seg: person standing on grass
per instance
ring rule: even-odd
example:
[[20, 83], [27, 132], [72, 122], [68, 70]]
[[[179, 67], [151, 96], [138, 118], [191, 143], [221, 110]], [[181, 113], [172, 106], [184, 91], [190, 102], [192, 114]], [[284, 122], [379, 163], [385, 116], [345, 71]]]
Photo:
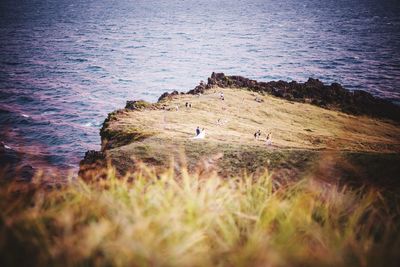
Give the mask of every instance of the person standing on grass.
[[266, 142], [267, 146], [271, 146], [272, 144], [272, 134], [270, 131], [267, 136]]
[[201, 131], [199, 127], [200, 126], [197, 126], [196, 131], [196, 136], [198, 136], [199, 135]]
[[204, 139], [206, 134], [205, 130], [204, 128], [200, 130], [198, 127], [199, 132], [197, 130], [196, 128], [196, 133], [198, 132], [198, 133], [195, 137], [191, 138], [194, 139]]

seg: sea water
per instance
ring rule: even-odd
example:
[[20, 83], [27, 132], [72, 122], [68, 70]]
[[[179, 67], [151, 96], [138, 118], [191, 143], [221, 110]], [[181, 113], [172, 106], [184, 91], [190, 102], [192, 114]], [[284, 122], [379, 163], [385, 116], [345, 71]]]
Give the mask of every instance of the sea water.
[[400, 1], [386, 0], [158, 0], [0, 0], [0, 140], [15, 149], [30, 154], [30, 160], [65, 169], [75, 168], [87, 149], [100, 149], [99, 129], [108, 112], [125, 106], [125, 101], [141, 99], [154, 102], [163, 92], [172, 90], [187, 91], [209, 76], [213, 71], [233, 75], [240, 75], [263, 81], [278, 80], [296, 80], [302, 82], [313, 76], [326, 83], [339, 82], [349, 89], [363, 89], [377, 96], [396, 101], [400, 100]]

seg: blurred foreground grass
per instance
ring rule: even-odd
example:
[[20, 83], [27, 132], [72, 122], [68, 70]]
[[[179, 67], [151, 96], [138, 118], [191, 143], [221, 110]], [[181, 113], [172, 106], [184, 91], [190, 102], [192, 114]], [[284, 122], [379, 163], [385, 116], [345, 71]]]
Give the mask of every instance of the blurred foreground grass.
[[76, 181], [57, 189], [46, 189], [42, 186], [32, 184], [23, 186], [12, 184], [2, 185], [0, 192], [0, 266], [397, 266], [399, 260], [400, 242], [399, 225], [400, 205], [398, 201], [386, 199], [378, 190], [364, 188], [357, 190], [333, 185], [307, 178], [295, 183], [278, 184], [268, 173], [256, 178], [245, 175], [227, 180], [210, 174], [207, 178], [183, 172], [179, 176], [171, 169], [162, 174], [156, 174], [143, 166], [140, 171], [117, 180], [113, 168], [106, 170], [107, 179], [92, 184]]

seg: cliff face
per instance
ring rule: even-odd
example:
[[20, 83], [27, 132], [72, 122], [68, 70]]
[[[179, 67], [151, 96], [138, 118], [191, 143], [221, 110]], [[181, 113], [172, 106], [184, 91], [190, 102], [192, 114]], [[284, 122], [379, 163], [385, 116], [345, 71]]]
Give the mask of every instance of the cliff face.
[[[206, 84], [201, 84], [187, 93], [172, 92], [163, 94], [157, 103], [149, 103], [142, 101], [128, 101], [125, 108], [109, 114], [101, 129], [102, 151], [96, 152], [88, 152], [81, 164], [81, 176], [88, 170], [104, 167], [106, 161], [112, 162], [120, 174], [135, 170], [136, 165], [143, 162], [157, 169], [162, 169], [171, 166], [171, 160], [180, 161], [183, 153], [185, 164], [191, 170], [196, 171], [216, 172], [224, 176], [236, 175], [242, 171], [257, 173], [267, 168], [274, 171], [275, 175], [281, 177], [298, 177], [311, 171], [320, 172], [327, 176], [338, 176], [345, 169], [354, 176], [367, 177], [376, 177], [375, 171], [354, 171], [363, 166], [386, 166], [387, 173], [380, 173], [392, 179], [400, 170], [393, 170], [393, 166], [399, 166], [400, 130], [397, 123], [375, 118], [379, 117], [397, 119], [397, 114], [391, 114], [389, 110], [398, 108], [385, 101], [374, 98], [366, 93], [356, 93], [345, 90], [339, 85], [326, 86], [316, 80], [311, 79], [304, 84], [279, 82], [266, 83], [253, 81], [239, 76], [228, 76], [213, 73]], [[206, 139], [193, 139], [197, 126], [206, 130]], [[366, 102], [384, 107], [385, 112], [381, 113], [375, 112], [375, 107], [366, 107]], [[346, 114], [337, 110], [345, 110], [348, 103], [356, 103]], [[268, 133], [272, 133], [272, 144], [267, 146], [266, 137]], [[256, 140], [253, 134], [260, 129], [262, 135]], [[366, 114], [374, 117], [348, 115], [349, 113]], [[330, 162], [330, 167], [319, 165], [321, 161]]]

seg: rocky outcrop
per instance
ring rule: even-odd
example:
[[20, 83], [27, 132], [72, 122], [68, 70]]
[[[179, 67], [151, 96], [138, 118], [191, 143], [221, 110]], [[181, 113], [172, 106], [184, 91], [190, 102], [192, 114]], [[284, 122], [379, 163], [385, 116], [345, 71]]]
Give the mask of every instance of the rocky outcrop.
[[208, 84], [204, 84], [203, 82], [199, 82], [201, 83], [193, 89], [189, 91], [188, 90], [188, 94], [202, 94], [208, 89], [212, 88], [212, 83], [210, 83], [210, 77], [209, 80]]
[[[178, 91], [175, 90], [170, 93], [166, 92], [161, 95], [158, 100], [159, 103], [162, 100], [167, 99], [180, 94]], [[181, 94], [183, 94], [182, 92]]]
[[[218, 87], [223, 88], [242, 88], [259, 93], [266, 94], [292, 101], [307, 103], [328, 109], [337, 110], [346, 113], [356, 115], [365, 115], [373, 117], [390, 119], [400, 123], [400, 107], [387, 100], [376, 97], [365, 91], [361, 90], [357, 90], [351, 91], [344, 88], [338, 83], [333, 83], [330, 85], [326, 85], [317, 79], [309, 78], [307, 82], [303, 83], [299, 83], [295, 81], [289, 82], [281, 81], [260, 82], [240, 76], [227, 76], [223, 73], [216, 73], [214, 71], [208, 79], [207, 84], [202, 82], [193, 89], [188, 91], [186, 94], [199, 95], [212, 88]], [[127, 101], [125, 109], [131, 110], [150, 109], [161, 108], [157, 104], [153, 104], [141, 100], [137, 101]], [[161, 95], [157, 102], [164, 101], [173, 97], [185, 93], [174, 90], [170, 93], [166, 92]]]
[[329, 109], [335, 109], [349, 114], [360, 115], [365, 115], [375, 117], [390, 119], [399, 122], [400, 120], [400, 107], [394, 104], [389, 101], [372, 96], [370, 93], [360, 90], [351, 91], [344, 88], [338, 83], [333, 83], [327, 86], [317, 79], [310, 78], [306, 83], [299, 83], [295, 81], [289, 82], [282, 81], [260, 82], [240, 76], [227, 76], [223, 73], [213, 73], [208, 79], [208, 83], [204, 85], [201, 84], [187, 93], [192, 94], [197, 94], [202, 93], [206, 90], [214, 87], [229, 88], [227, 87], [242, 88], [246, 88], [252, 91], [269, 94], [292, 101], [308, 103], [321, 107]]
[[90, 150], [86, 152], [84, 158], [81, 162], [81, 164], [96, 164], [96, 163], [105, 161], [106, 158], [104, 153], [99, 151], [91, 150]]
[[141, 100], [137, 100], [139, 101], [127, 101], [126, 104], [125, 109], [130, 110], [138, 110], [147, 109], [151, 109], [157, 105]]
[[[363, 90], [357, 90], [351, 91], [344, 88], [339, 83], [333, 83], [330, 85], [326, 85], [317, 79], [309, 78], [307, 82], [303, 83], [299, 83], [295, 81], [290, 82], [280, 81], [260, 82], [240, 76], [227, 76], [223, 73], [212, 73], [206, 84], [202, 83], [186, 93], [196, 95], [203, 94], [206, 90], [217, 87], [224, 88], [245, 88], [249, 90], [264, 94], [269, 94], [274, 96], [292, 101], [307, 103], [328, 109], [332, 109], [355, 115], [364, 115], [381, 118], [389, 119], [400, 122], [400, 107], [384, 99], [378, 98]], [[166, 92], [159, 98], [158, 102], [183, 93], [176, 91], [170, 93]]]
[[92, 181], [95, 176], [99, 176], [99, 178], [104, 178], [105, 174], [100, 171], [101, 170], [105, 169], [107, 165], [106, 154], [100, 151], [90, 150], [85, 153], [84, 159], [80, 161], [79, 168], [79, 173], [78, 173], [81, 178], [87, 181]]

